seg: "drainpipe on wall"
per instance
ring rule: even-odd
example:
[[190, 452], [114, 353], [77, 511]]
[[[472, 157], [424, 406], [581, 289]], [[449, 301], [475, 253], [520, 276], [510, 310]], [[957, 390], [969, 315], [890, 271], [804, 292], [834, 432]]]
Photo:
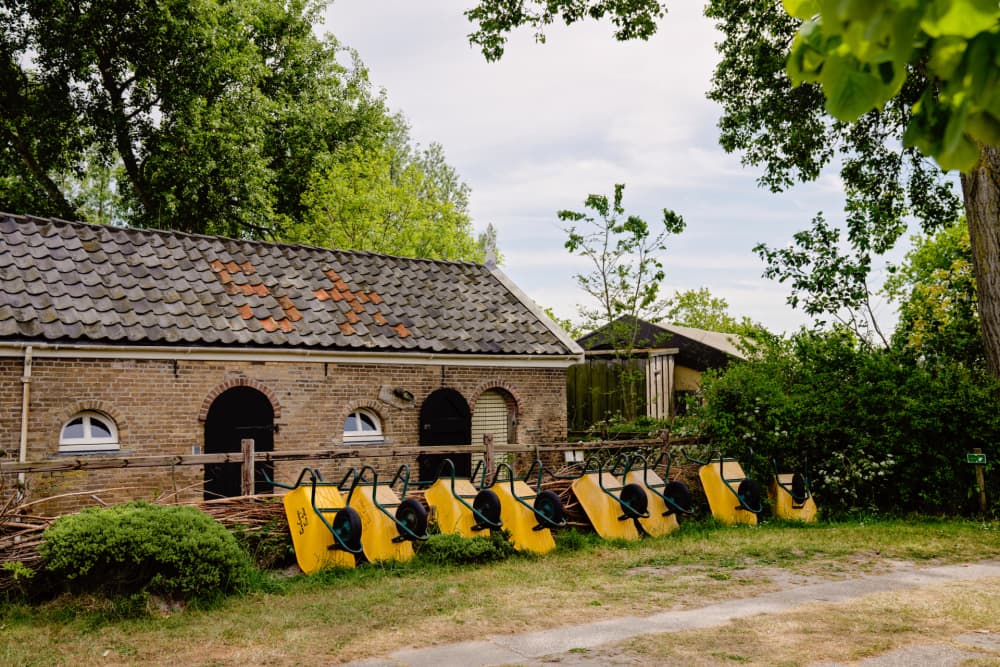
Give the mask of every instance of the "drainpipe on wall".
[[[29, 345], [25, 349], [23, 366], [22, 383], [22, 400], [19, 460], [22, 464], [27, 461], [28, 427], [32, 365], [33, 348]], [[25, 473], [21, 472], [18, 476], [18, 494], [20, 498], [24, 498], [25, 482]]]

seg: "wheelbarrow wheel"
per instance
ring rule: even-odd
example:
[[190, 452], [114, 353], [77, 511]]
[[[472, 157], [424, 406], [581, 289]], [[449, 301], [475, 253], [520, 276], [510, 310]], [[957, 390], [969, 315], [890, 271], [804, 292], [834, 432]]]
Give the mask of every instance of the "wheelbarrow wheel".
[[741, 481], [737, 490], [737, 494], [740, 502], [740, 509], [744, 509], [756, 514], [762, 510], [761, 491], [759, 484], [755, 481], [749, 478]]
[[332, 524], [332, 528], [335, 538], [335, 542], [339, 545], [345, 547], [348, 551], [355, 552], [361, 550], [361, 538], [362, 524], [360, 516], [354, 508], [348, 506], [343, 508], [336, 512]]
[[805, 476], [800, 472], [795, 472], [792, 477], [791, 484], [791, 494], [795, 502], [802, 503], [807, 499], [808, 495], [806, 488], [806, 483]]
[[686, 514], [693, 513], [693, 503], [691, 494], [687, 485], [680, 481], [671, 481], [666, 486], [663, 493], [672, 509]]
[[501, 514], [501, 502], [497, 494], [490, 489], [482, 489], [477, 494], [473, 502], [473, 508], [484, 519], [484, 527], [495, 529], [502, 527]]
[[[397, 530], [402, 538], [409, 540], [420, 538], [426, 535], [428, 519], [426, 510], [420, 502], [412, 498], [405, 498], [400, 504], [396, 511], [395, 517], [397, 522], [402, 525], [397, 526]], [[403, 525], [409, 532], [403, 530]]]
[[619, 500], [625, 517], [633, 519], [648, 516], [648, 497], [641, 485], [634, 483], [630, 483], [625, 485], [621, 490]]
[[541, 525], [547, 528], [557, 528], [564, 526], [563, 506], [557, 494], [548, 489], [544, 489], [538, 492], [533, 504], [534, 509]]

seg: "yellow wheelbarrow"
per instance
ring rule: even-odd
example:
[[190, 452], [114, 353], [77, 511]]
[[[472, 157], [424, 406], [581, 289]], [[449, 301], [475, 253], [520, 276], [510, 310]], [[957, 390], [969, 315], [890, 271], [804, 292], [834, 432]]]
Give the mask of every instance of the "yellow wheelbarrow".
[[[550, 490], [541, 488], [544, 470], [540, 460], [536, 460], [529, 469], [524, 478], [516, 478], [510, 464], [500, 463], [495, 470], [492, 483], [489, 487], [500, 501], [500, 517], [503, 527], [510, 532], [513, 545], [516, 549], [544, 553], [555, 549], [555, 542], [550, 529], [564, 527], [566, 523], [562, 504], [557, 494]], [[538, 471], [533, 489], [527, 483]]]
[[364, 559], [362, 545], [362, 521], [358, 512], [347, 504], [341, 492], [342, 488], [357, 477], [356, 469], [350, 469], [339, 484], [325, 482], [317, 469], [304, 468], [301, 472], [295, 484], [290, 486], [267, 480], [272, 485], [289, 490], [282, 499], [290, 530], [297, 562], [303, 573], [311, 574], [325, 568], [336, 567], [354, 567], [359, 558]]
[[581, 473], [570, 486], [574, 494], [595, 530], [602, 538], [636, 540], [640, 537], [640, 520], [650, 518], [648, 494], [640, 483], [625, 481], [630, 473], [630, 457], [620, 455], [615, 460], [611, 470], [605, 470], [606, 461], [598, 461], [593, 457], [586, 459]]
[[723, 456], [720, 450], [715, 450], [708, 461], [700, 461], [689, 456], [682, 450], [688, 460], [700, 465], [699, 476], [713, 515], [719, 520], [728, 525], [739, 523], [751, 525], [757, 525], [757, 515], [764, 509], [760, 485], [755, 481], [747, 477], [737, 459]]
[[[457, 478], [454, 464], [451, 459], [443, 459], [436, 481], [426, 490], [425, 497], [427, 502], [434, 510], [439, 528], [442, 533], [460, 534], [464, 537], [473, 537], [484, 531], [502, 529], [501, 502], [496, 492], [486, 487], [486, 472], [484, 461], [479, 461], [470, 478]], [[474, 479], [481, 477], [480, 485], [476, 486]]]
[[[641, 485], [649, 495], [648, 517], [638, 517], [637, 522], [641, 531], [651, 536], [661, 536], [679, 528], [678, 516], [693, 514], [693, 504], [690, 489], [680, 480], [668, 481], [672, 458], [670, 452], [662, 451], [651, 466], [646, 457], [639, 455], [635, 457], [643, 463], [641, 471], [631, 465], [624, 478], [625, 482]], [[663, 463], [663, 478], [656, 472]]]
[[[410, 476], [409, 465], [400, 465], [392, 479], [387, 483], [379, 483], [378, 472], [370, 465], [365, 465], [355, 477], [347, 493], [346, 506], [356, 508], [362, 524], [361, 543], [366, 558], [371, 562], [388, 560], [405, 561], [411, 559], [414, 554], [412, 542], [427, 540], [427, 513], [422, 504], [413, 498], [406, 498]], [[401, 482], [401, 492], [398, 497], [393, 488]]]
[[817, 521], [817, 508], [810, 489], [807, 474], [807, 461], [804, 460], [801, 470], [790, 473], [780, 473], [776, 459], [772, 458], [774, 473], [769, 490], [769, 495], [773, 502], [775, 516], [782, 519], [812, 522]]

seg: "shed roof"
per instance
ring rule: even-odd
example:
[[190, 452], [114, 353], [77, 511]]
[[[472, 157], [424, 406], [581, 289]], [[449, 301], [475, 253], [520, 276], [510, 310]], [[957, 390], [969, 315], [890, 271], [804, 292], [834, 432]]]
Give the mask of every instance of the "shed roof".
[[[724, 366], [731, 358], [746, 359], [746, 354], [741, 347], [741, 337], [737, 335], [669, 324], [652, 323], [641, 319], [636, 319], [637, 333], [635, 349], [664, 348], [676, 348], [678, 363], [699, 370]], [[585, 349], [598, 351], [611, 350], [612, 346], [609, 339], [607, 325], [577, 339], [578, 344]], [[631, 321], [621, 317], [620, 321]]]
[[576, 355], [580, 350], [499, 271], [473, 263], [417, 259], [143, 229], [121, 228], [0, 213], [0, 340], [37, 340], [152, 345], [191, 345], [265, 348], [515, 355]]

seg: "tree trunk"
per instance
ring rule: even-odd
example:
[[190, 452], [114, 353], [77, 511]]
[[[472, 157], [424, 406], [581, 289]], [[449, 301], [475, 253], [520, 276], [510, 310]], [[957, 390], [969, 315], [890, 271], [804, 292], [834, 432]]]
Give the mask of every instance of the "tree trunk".
[[961, 180], [972, 249], [978, 296], [978, 304], [988, 371], [993, 375], [1000, 378], [1000, 146], [983, 146], [979, 162], [972, 171], [961, 176]]

